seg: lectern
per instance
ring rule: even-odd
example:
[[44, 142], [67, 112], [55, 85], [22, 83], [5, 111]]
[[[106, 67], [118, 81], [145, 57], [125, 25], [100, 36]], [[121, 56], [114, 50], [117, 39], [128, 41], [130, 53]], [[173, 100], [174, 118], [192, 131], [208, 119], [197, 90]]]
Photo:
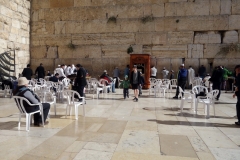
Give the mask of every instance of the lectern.
[[131, 54], [130, 57], [130, 71], [132, 71], [133, 65], [137, 65], [137, 67], [138, 71], [142, 72], [143, 76], [144, 76], [145, 84], [143, 88], [145, 89], [149, 89], [150, 88], [150, 84], [149, 80], [150, 76], [150, 55], [146, 54]]

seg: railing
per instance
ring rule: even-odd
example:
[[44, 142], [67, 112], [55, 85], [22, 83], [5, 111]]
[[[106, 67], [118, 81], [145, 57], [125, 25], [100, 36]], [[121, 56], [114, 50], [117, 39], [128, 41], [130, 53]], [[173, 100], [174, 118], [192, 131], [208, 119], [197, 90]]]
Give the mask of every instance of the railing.
[[[15, 79], [15, 75], [14, 77], [13, 75], [16, 70], [15, 65], [16, 67], [15, 62], [15, 50], [11, 50], [10, 50], [0, 54], [0, 82], [2, 82], [4, 80], [8, 80], [12, 78]], [[10, 53], [13, 51], [13, 55]]]

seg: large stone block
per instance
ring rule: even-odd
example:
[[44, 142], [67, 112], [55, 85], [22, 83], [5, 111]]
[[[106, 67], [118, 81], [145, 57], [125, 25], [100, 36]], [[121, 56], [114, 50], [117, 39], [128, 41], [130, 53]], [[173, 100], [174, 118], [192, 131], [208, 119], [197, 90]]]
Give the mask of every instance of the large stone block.
[[[58, 51], [57, 58], [63, 59], [72, 58], [73, 58], [73, 51], [75, 51], [67, 46], [60, 46], [58, 47]], [[78, 51], [80, 50], [76, 48], [75, 50], [79, 50]]]
[[165, 3], [165, 9], [164, 7], [165, 11], [164, 13], [166, 17], [167, 15], [167, 17], [170, 16], [177, 16], [177, 11], [175, 5], [175, 3]]
[[[152, 34], [152, 38], [151, 42], [153, 42], [150, 44], [157, 44], [155, 45], [163, 44], [167, 44], [167, 33], [163, 32], [154, 32], [156, 33]], [[149, 43], [144, 43], [147, 44]]]
[[236, 31], [227, 31], [224, 33], [223, 42], [224, 43], [231, 43], [229, 44], [234, 43], [238, 43], [238, 32]]
[[119, 44], [117, 45], [124, 44], [134, 44], [135, 42], [135, 34], [131, 33], [108, 33], [106, 34], [101, 34], [101, 39], [99, 40], [99, 44], [104, 44], [102, 45], [111, 44]]
[[99, 46], [77, 46], [75, 50], [73, 50], [73, 58], [101, 58], [101, 47]]
[[0, 7], [0, 13], [5, 16], [8, 17], [12, 17], [14, 12], [10, 9], [2, 5]]
[[65, 34], [66, 32], [66, 26], [67, 22], [65, 21], [56, 21], [55, 24], [55, 34]]
[[221, 14], [225, 14], [230, 15], [231, 13], [231, 9], [232, 3], [231, 5], [231, 0], [221, 0]]
[[188, 58], [203, 58], [203, 45], [199, 44], [189, 44], [188, 47]]
[[[136, 20], [132, 19], [134, 20], [127, 19], [123, 19], [125, 20], [120, 20], [116, 23], [119, 23], [120, 27], [120, 31], [123, 32], [138, 32], [139, 30], [139, 26], [141, 22], [138, 20]], [[119, 26], [114, 26], [117, 27]]]
[[185, 32], [168, 32], [168, 44], [186, 44], [193, 43], [193, 40], [194, 32], [190, 31], [189, 32], [187, 31]]
[[40, 0], [32, 0], [31, 3], [32, 8], [33, 10], [38, 9], [50, 8], [50, 1], [48, 0], [44, 0], [38, 1]]
[[220, 44], [205, 44], [204, 47], [204, 51], [203, 58], [215, 58], [216, 55], [220, 52], [221, 46]]
[[31, 47], [30, 54], [31, 52], [31, 58], [35, 59], [46, 58], [47, 58], [47, 51], [46, 53], [47, 49], [46, 46], [34, 46], [36, 47]]
[[69, 7], [73, 7], [74, 5], [74, 0], [66, 0], [68, 1], [64, 0], [50, 0], [50, 7], [54, 8]]
[[82, 34], [78, 35], [73, 35], [72, 38], [73, 44], [80, 45], [99, 45], [101, 42], [101, 34]]
[[232, 14], [235, 15], [239, 15], [240, 13], [240, 5], [239, 0], [232, 0]]
[[156, 4], [152, 5], [152, 13], [154, 17], [164, 17], [164, 3], [160, 3], [162, 4]]
[[44, 16], [44, 20], [47, 21], [55, 22], [56, 21], [60, 21], [61, 20], [60, 17], [61, 13], [60, 15], [60, 9], [56, 8], [52, 9], [45, 9], [44, 12], [45, 10]]
[[152, 44], [152, 35], [154, 34], [150, 33], [137, 33], [136, 36], [136, 44]]
[[174, 57], [175, 58], [183, 58], [187, 57], [187, 45], [174, 45], [160, 46], [156, 45], [158, 46], [154, 46], [151, 48], [152, 56], [153, 57], [170, 58]]
[[102, 56], [103, 58], [116, 57], [114, 58], [119, 57], [129, 57], [129, 54], [127, 54], [127, 50], [129, 46], [130, 45], [109, 45], [105, 46], [102, 46], [102, 49], [100, 53], [102, 53]]
[[58, 47], [54, 47], [48, 46], [47, 49], [47, 58], [58, 58]]
[[170, 61], [170, 67], [169, 69], [168, 67], [169, 71], [172, 70], [176, 73], [174, 73], [175, 75], [175, 80], [177, 78], [177, 74], [179, 69], [179, 67], [182, 63], [182, 58], [171, 58]]
[[221, 0], [209, 0], [210, 10], [210, 15], [219, 15], [220, 13], [221, 8], [220, 10], [221, 3]]
[[71, 41], [71, 35], [53, 35], [49, 37], [48, 35], [42, 35], [44, 36], [40, 36], [39, 39], [39, 44], [42, 45], [57, 46], [67, 46]]
[[214, 44], [221, 43], [221, 34], [217, 32], [211, 31], [207, 32], [196, 32], [195, 36], [194, 37], [194, 43], [197, 44]]
[[1, 48], [7, 48], [7, 40], [1, 39], [0, 40], [0, 44]]
[[239, 18], [240, 20], [240, 15], [230, 15], [229, 18], [229, 30], [233, 30], [238, 29], [240, 28], [240, 23]]

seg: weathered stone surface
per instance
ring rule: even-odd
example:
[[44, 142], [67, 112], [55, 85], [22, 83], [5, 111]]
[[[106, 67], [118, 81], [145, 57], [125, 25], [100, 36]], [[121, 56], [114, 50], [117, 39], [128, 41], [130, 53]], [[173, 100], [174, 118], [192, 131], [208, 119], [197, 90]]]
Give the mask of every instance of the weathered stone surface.
[[168, 44], [186, 44], [193, 43], [193, 40], [194, 32], [190, 32], [192, 31], [188, 32], [168, 32]]
[[236, 31], [227, 31], [224, 33], [223, 42], [224, 43], [238, 43], [238, 38], [239, 40], [238, 36], [238, 32]]
[[46, 48], [47, 50], [46, 46], [39, 46], [35, 47], [31, 47], [31, 58], [36, 59], [43, 58], [47, 58]]
[[0, 39], [0, 44], [1, 48], [2, 48], [6, 49], [7, 47], [7, 41], [2, 39]]
[[67, 7], [73, 7], [74, 5], [74, 0], [66, 0], [68, 1], [64, 0], [50, 0], [50, 7], [56, 8]]
[[170, 58], [158, 58], [157, 61], [157, 65], [155, 66], [157, 69], [157, 78], [162, 79], [163, 77], [161, 72], [164, 67], [169, 70], [170, 68], [171, 61]]
[[239, 18], [240, 20], [240, 15], [230, 15], [229, 18], [229, 30], [233, 30], [238, 29], [240, 28], [240, 23]]
[[158, 5], [156, 4], [152, 5], [152, 13], [154, 17], [164, 17], [164, 3], [162, 3]]
[[240, 5], [239, 0], [232, 0], [232, 14], [235, 15], [239, 15], [240, 13]]
[[230, 15], [231, 13], [231, 7], [232, 5], [230, 0], [221, 0], [221, 14], [225, 14]]
[[210, 10], [210, 15], [219, 15], [220, 13], [221, 8], [220, 10], [221, 3], [221, 0], [209, 0]]
[[182, 58], [187, 57], [187, 45], [173, 45], [171, 46], [153, 46], [151, 50], [153, 58], [154, 57], [169, 58], [173, 57], [178, 58]]
[[185, 16], [202, 15], [209, 15], [209, 0], [199, 0], [194, 2], [180, 3], [166, 3], [166, 7], [167, 5], [165, 12], [166, 13], [165, 16]]
[[215, 58], [215, 57], [220, 50], [221, 49], [221, 45], [219, 44], [205, 44], [204, 47], [204, 51], [203, 58]]
[[186, 57], [191, 58], [203, 58], [203, 45], [199, 44], [189, 44], [188, 47], [188, 56]]
[[137, 34], [136, 35], [136, 44], [152, 44], [152, 33], [139, 33]]
[[208, 32], [196, 32], [195, 36], [194, 37], [194, 43], [197, 44], [207, 44], [211, 43], [209, 44], [214, 43], [212, 44], [217, 43], [221, 43], [221, 34], [217, 32], [210, 31]]
[[163, 44], [167, 44], [167, 33], [163, 32], [157, 32], [153, 34], [152, 37], [151, 43], [152, 42], [151, 44], [157, 44], [155, 45]]
[[101, 47], [99, 46], [77, 46], [75, 50], [73, 50], [73, 54], [72, 58], [100, 58], [101, 56]]
[[58, 47], [54, 47], [48, 46], [47, 49], [47, 58], [58, 58]]
[[129, 55], [128, 53], [127, 55], [127, 50], [129, 46], [130, 45], [109, 45], [105, 46], [102, 46], [102, 51], [99, 53], [102, 53], [102, 57], [104, 58], [115, 57], [120, 57], [118, 56], [124, 57], [128, 57]]
[[32, 9], [35, 9], [33, 10], [38, 9], [50, 8], [50, 1], [48, 0], [40, 0], [42, 1], [37, 0], [33, 0], [31, 1], [32, 3]]
[[182, 58], [171, 58], [169, 71], [172, 70], [175, 72], [175, 78], [176, 78], [178, 70], [179, 70], [179, 67], [182, 63]]

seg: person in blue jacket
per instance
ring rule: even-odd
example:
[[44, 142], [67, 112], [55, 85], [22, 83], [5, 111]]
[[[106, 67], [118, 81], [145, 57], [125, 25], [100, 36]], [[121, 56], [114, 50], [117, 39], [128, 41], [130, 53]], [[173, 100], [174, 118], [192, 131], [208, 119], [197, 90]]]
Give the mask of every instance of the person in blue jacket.
[[179, 88], [180, 86], [183, 90], [184, 92], [187, 80], [188, 71], [184, 68], [184, 64], [181, 64], [180, 69], [177, 76], [178, 84], [176, 91], [176, 95], [172, 98], [177, 99], [178, 99], [179, 92]]

